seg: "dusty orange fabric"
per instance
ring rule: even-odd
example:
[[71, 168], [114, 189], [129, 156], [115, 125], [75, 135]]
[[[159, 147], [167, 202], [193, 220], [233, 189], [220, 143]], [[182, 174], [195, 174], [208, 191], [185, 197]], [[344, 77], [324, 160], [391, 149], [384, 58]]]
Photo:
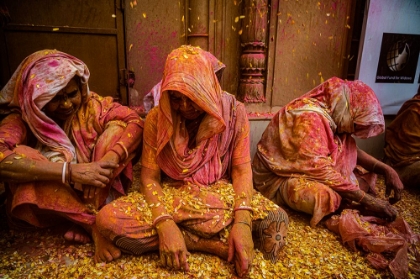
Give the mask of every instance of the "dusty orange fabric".
[[415, 162], [420, 161], [420, 95], [416, 95], [411, 99], [405, 102], [398, 112], [394, 120], [388, 126], [385, 133], [385, 150], [386, 157], [390, 160], [390, 164], [394, 167], [406, 166]]
[[[146, 120], [144, 136], [144, 147], [142, 161], [142, 165], [154, 169], [158, 166], [167, 175], [175, 180], [195, 183], [201, 185], [209, 185], [219, 180], [225, 175], [230, 176], [230, 169], [232, 165], [245, 163], [250, 161], [249, 148], [249, 125], [245, 109], [242, 103], [236, 101], [234, 96], [221, 90], [212, 66], [200, 49], [188, 46], [184, 46], [170, 53], [167, 60], [162, 85], [162, 94], [159, 105], [150, 112]], [[186, 120], [171, 108], [168, 90], [178, 91], [185, 95], [201, 108], [206, 114], [199, 124], [195, 138], [195, 146], [189, 147], [190, 138], [186, 126]]]
[[[5, 87], [1, 90], [0, 99], [0, 114], [5, 115], [0, 123], [0, 162], [10, 155], [19, 151], [18, 147], [27, 146], [25, 156], [30, 157], [38, 151], [46, 160], [57, 162], [85, 163], [99, 160], [110, 150], [116, 152], [121, 159], [119, 168], [114, 171], [114, 179], [101, 192], [96, 198], [94, 207], [99, 208], [109, 199], [123, 195], [131, 184], [132, 178], [132, 168], [131, 161], [135, 155], [139, 155], [143, 129], [143, 120], [132, 110], [113, 101], [112, 97], [102, 97], [95, 93], [90, 91], [88, 85], [89, 71], [84, 63], [73, 56], [54, 50], [43, 50], [26, 57]], [[20, 184], [9, 183], [14, 202], [10, 206], [10, 211], [16, 218], [25, 218], [23, 207], [28, 209], [36, 207], [42, 210], [54, 211], [76, 221], [85, 220], [85, 216], [74, 216], [82, 213], [78, 210], [72, 211], [76, 206], [63, 202], [51, 203], [45, 202], [46, 197], [52, 199], [67, 199], [70, 192], [66, 191], [55, 191], [55, 195], [44, 187], [33, 187], [37, 184], [49, 185], [53, 188], [57, 189], [57, 184], [40, 182], [20, 187]], [[66, 122], [63, 129], [45, 114], [42, 109], [75, 75], [81, 79], [82, 104]], [[67, 186], [71, 191], [82, 189], [82, 185], [76, 184], [73, 189]], [[33, 225], [41, 225], [34, 218], [33, 222], [24, 219]], [[87, 224], [95, 219], [93, 215], [88, 218]], [[124, 146], [125, 150], [121, 151], [118, 145]], [[71, 192], [71, 196], [77, 197], [76, 192]], [[67, 187], [59, 183], [59, 187]], [[83, 204], [78, 208], [84, 208]]]
[[[91, 208], [83, 204], [80, 198], [77, 194], [70, 186], [66, 186], [59, 183], [41, 181], [37, 182], [33, 182], [17, 184], [12, 183], [8, 185], [7, 213], [10, 223], [18, 227], [24, 225], [15, 219], [24, 221], [36, 227], [47, 227], [59, 224], [63, 217], [78, 223], [91, 224], [95, 223], [95, 215]], [[21, 145], [13, 150], [17, 155], [25, 154], [26, 157], [39, 161], [48, 160], [38, 151], [25, 145]]]
[[[145, 122], [142, 158], [142, 167], [162, 171], [164, 175], [161, 183], [164, 194], [161, 201], [178, 226], [198, 236], [206, 238], [224, 234], [225, 230], [229, 230], [234, 216], [235, 194], [233, 187], [231, 169], [234, 166], [250, 162], [249, 125], [244, 105], [236, 100], [234, 96], [222, 91], [210, 63], [197, 47], [183, 46], [168, 55], [162, 86], [162, 94], [159, 105], [150, 111]], [[102, 234], [115, 242], [124, 238], [134, 239], [140, 246], [136, 253], [141, 253], [157, 249], [159, 244], [157, 232], [152, 226], [152, 217], [151, 208], [155, 204], [147, 204], [142, 194], [133, 193], [127, 197], [123, 197], [102, 208], [98, 214], [97, 225]], [[172, 109], [169, 98], [169, 90], [178, 91], [185, 95], [201, 108], [206, 113], [198, 122], [191, 125], [176, 110]], [[269, 212], [284, 211], [272, 202], [256, 193], [251, 204], [254, 210], [254, 220], [267, 218]], [[280, 247], [280, 241], [268, 241], [267, 247], [277, 252], [273, 247]], [[247, 179], [244, 183], [249, 183], [251, 172]], [[273, 253], [267, 248], [267, 253]], [[287, 224], [287, 220], [282, 220]]]
[[356, 167], [357, 157], [357, 147], [352, 135], [363, 138], [379, 135], [384, 129], [384, 120], [380, 104], [373, 91], [366, 85], [359, 81], [345, 81], [338, 78], [331, 78], [302, 96], [292, 101], [281, 109], [270, 122], [257, 146], [257, 151], [253, 161], [253, 173], [254, 185], [263, 195], [280, 204], [287, 204], [296, 210], [302, 211], [313, 215], [316, 224], [323, 216], [335, 211], [339, 206], [341, 198], [335, 191], [354, 191], [359, 189], [357, 179], [353, 171]]

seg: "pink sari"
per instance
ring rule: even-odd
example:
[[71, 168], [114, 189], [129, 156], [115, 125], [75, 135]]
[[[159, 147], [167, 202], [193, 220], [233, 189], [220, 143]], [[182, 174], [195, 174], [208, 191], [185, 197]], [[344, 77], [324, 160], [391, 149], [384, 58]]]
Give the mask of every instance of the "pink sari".
[[357, 178], [353, 172], [356, 168], [357, 156], [357, 146], [351, 135], [362, 138], [366, 138], [380, 134], [384, 129], [384, 121], [380, 105], [373, 91], [366, 85], [359, 81], [346, 81], [336, 78], [331, 78], [304, 95], [292, 101], [280, 110], [272, 119], [258, 144], [258, 149], [253, 161], [253, 172], [254, 186], [265, 196], [279, 204], [286, 204], [293, 209], [313, 215], [311, 224], [315, 225], [325, 216], [337, 210], [341, 202], [340, 191], [354, 191], [359, 189]]
[[[0, 161], [14, 153], [20, 156], [26, 156], [36, 160], [47, 160], [55, 162], [84, 163], [99, 160], [111, 149], [123, 159], [118, 170], [114, 172], [114, 178], [107, 187], [103, 189], [90, 209], [79, 198], [76, 189], [81, 190], [83, 186], [76, 184], [73, 188], [52, 182], [38, 182], [17, 184], [9, 182], [10, 193], [8, 209], [9, 217], [24, 220], [33, 225], [41, 227], [47, 226], [54, 222], [50, 215], [60, 215], [77, 222], [91, 224], [96, 220], [92, 210], [97, 209], [108, 200], [123, 195], [132, 182], [132, 167], [131, 163], [141, 142], [143, 122], [135, 112], [113, 101], [111, 97], [103, 97], [89, 91], [88, 84], [89, 72], [85, 64], [73, 56], [54, 50], [43, 50], [30, 55], [21, 63], [9, 82], [1, 91], [0, 104], [0, 113], [8, 115], [0, 122]], [[45, 114], [42, 109], [75, 75], [81, 79], [82, 104], [66, 122], [63, 129]], [[123, 145], [125, 150], [123, 155], [119, 148], [113, 148], [118, 145]], [[45, 212], [54, 212], [46, 215]]]

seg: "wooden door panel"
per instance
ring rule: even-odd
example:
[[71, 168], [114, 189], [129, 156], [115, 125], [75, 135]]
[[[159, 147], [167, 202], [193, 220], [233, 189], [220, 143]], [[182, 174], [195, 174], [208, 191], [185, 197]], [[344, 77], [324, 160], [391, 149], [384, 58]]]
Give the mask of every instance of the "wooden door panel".
[[89, 83], [90, 89], [103, 96], [113, 96], [125, 104], [127, 103], [126, 86], [120, 83], [120, 69], [125, 69], [125, 60], [123, 16], [119, 1], [89, 0], [64, 1], [40, 0], [35, 2], [28, 0], [6, 0], [6, 5], [12, 19], [4, 28], [0, 29], [1, 42], [0, 47], [1, 52], [0, 85], [4, 85], [24, 58], [33, 52], [44, 49], [56, 49], [70, 54], [84, 61], [89, 68], [91, 75]]
[[86, 35], [77, 34], [59, 33], [25, 32], [27, 31], [15, 32], [9, 32], [5, 35], [8, 45], [15, 46], [23, 45], [25, 47], [18, 47], [9, 52], [8, 59], [8, 63], [11, 69], [16, 69], [24, 57], [33, 52], [43, 49], [56, 49], [70, 54], [77, 57], [87, 64], [91, 74], [89, 82], [90, 89], [103, 96], [113, 96], [117, 95], [119, 83], [118, 76], [118, 67], [109, 67], [117, 64], [116, 41], [114, 36]]
[[81, 27], [100, 28], [115, 28], [116, 24], [115, 17], [112, 16], [115, 12], [116, 1], [96, 0], [74, 0], [70, 1], [66, 0], [38, 0], [34, 1], [28, 0], [3, 0], [7, 7], [11, 16], [11, 24], [26, 24], [33, 25]]

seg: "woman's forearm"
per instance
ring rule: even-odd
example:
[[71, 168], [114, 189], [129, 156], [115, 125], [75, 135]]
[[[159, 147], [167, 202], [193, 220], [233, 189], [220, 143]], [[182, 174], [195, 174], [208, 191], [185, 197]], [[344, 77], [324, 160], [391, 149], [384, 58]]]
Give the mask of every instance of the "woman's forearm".
[[17, 154], [12, 154], [0, 161], [0, 176], [2, 181], [19, 183], [35, 181], [61, 181], [63, 172], [63, 163], [58, 163], [47, 161], [38, 161], [27, 158]]
[[[251, 208], [251, 204], [253, 192], [252, 179], [252, 172], [250, 163], [245, 163], [243, 164], [232, 167], [232, 184], [236, 195], [235, 197], [235, 201], [233, 206], [235, 211], [234, 216], [236, 221], [244, 221], [250, 224], [251, 220], [251, 210], [246, 209]], [[241, 207], [245, 209], [242, 210], [236, 210]]]
[[388, 172], [391, 167], [372, 156], [367, 153], [364, 151], [358, 148], [357, 153], [357, 164], [361, 166], [367, 170], [371, 172], [379, 174], [384, 175]]
[[153, 220], [161, 215], [167, 214], [163, 201], [164, 195], [160, 182], [160, 171], [149, 169], [145, 167], [142, 167], [141, 174], [141, 184], [140, 188], [142, 193], [152, 212]]

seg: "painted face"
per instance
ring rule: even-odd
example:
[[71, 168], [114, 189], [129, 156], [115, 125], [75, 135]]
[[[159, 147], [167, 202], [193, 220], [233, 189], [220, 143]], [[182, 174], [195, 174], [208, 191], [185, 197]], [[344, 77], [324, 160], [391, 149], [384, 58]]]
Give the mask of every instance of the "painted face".
[[195, 119], [201, 115], [204, 111], [190, 99], [188, 97], [181, 93], [177, 91], [169, 91], [169, 95], [171, 107], [176, 111], [181, 114], [184, 118], [189, 119]]
[[80, 89], [78, 84], [77, 79], [73, 78], [54, 98], [45, 105], [44, 109], [43, 109], [48, 116], [55, 121], [65, 121], [69, 117], [75, 112], [77, 111], [81, 104], [82, 100]]

